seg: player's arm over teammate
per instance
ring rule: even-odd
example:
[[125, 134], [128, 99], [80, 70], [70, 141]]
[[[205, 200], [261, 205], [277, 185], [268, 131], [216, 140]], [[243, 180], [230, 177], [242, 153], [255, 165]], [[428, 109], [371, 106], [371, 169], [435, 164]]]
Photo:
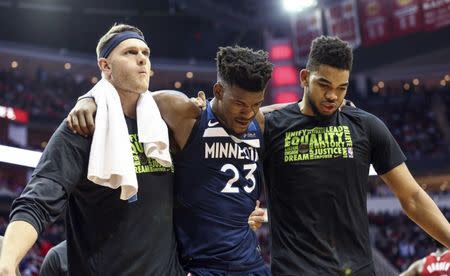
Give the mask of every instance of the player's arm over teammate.
[[168, 90], [164, 90], [153, 93], [153, 96], [158, 106], [162, 117], [172, 132], [172, 137], [180, 149], [183, 149], [188, 139], [193, 127], [201, 113], [201, 108], [198, 106], [190, 99], [180, 92]]
[[[206, 102], [204, 91], [199, 92], [197, 98], [189, 98], [181, 92], [172, 90], [160, 90], [152, 93], [164, 120], [173, 132], [175, 140], [180, 148], [183, 148], [195, 122], [200, 114], [201, 110], [205, 106]], [[78, 101], [67, 117], [67, 123], [69, 128], [76, 133], [84, 136], [88, 136], [92, 135], [95, 129], [95, 113], [97, 108], [95, 101], [89, 92], [80, 97]], [[291, 103], [284, 103], [282, 104], [275, 104], [261, 107], [256, 116], [256, 118], [262, 130], [264, 129], [264, 113], [274, 111], [282, 108]], [[353, 104], [349, 100], [348, 103]]]
[[[180, 146], [185, 144], [187, 138], [193, 126], [192, 121], [195, 123], [201, 109], [205, 108], [206, 102], [205, 93], [199, 90], [197, 98], [192, 98], [188, 99], [182, 92], [171, 90], [160, 90], [152, 93], [153, 96], [159, 107], [162, 117], [171, 129], [179, 129], [178, 136], [177, 142]], [[69, 128], [76, 133], [85, 136], [93, 135], [95, 128], [94, 118], [97, 107], [93, 98], [89, 92], [80, 97], [74, 108], [70, 111], [67, 117], [67, 123]], [[260, 108], [256, 118], [262, 130], [264, 130], [264, 114], [276, 110], [280, 109], [291, 103], [282, 103], [263, 106]], [[342, 105], [355, 106], [350, 100], [344, 100]], [[183, 118], [186, 120], [179, 120]]]
[[[152, 93], [163, 118], [173, 133], [176, 142], [179, 147], [183, 148], [195, 122], [206, 102], [204, 93], [200, 91], [197, 98], [188, 99], [185, 94], [180, 92], [171, 90], [163, 90]], [[67, 123], [70, 129], [76, 133], [84, 136], [88, 136], [92, 135], [95, 129], [95, 114], [97, 107], [93, 98], [89, 92], [82, 96], [67, 117]]]

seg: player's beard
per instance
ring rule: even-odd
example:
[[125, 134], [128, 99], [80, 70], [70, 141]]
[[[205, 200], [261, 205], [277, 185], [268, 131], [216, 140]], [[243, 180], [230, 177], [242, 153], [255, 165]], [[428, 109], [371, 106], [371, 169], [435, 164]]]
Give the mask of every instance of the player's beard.
[[322, 114], [319, 110], [317, 106], [313, 101], [310, 96], [310, 92], [308, 91], [307, 90], [306, 99], [311, 107], [312, 110], [315, 115], [315, 118], [319, 121], [327, 121], [331, 119], [335, 114], [338, 110], [337, 108], [333, 113], [328, 115]]

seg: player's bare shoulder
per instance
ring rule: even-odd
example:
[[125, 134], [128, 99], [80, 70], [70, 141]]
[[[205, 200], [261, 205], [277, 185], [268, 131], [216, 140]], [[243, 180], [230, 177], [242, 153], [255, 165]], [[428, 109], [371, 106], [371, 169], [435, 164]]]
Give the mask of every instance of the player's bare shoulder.
[[172, 137], [180, 149], [184, 148], [185, 145], [194, 125], [201, 114], [202, 110], [201, 105], [195, 100], [190, 99], [182, 92], [171, 90], [154, 91], [153, 96], [157, 104], [164, 122], [165, 121], [172, 133]]
[[179, 91], [171, 90], [160, 90], [152, 93], [153, 96], [160, 110], [161, 114], [166, 121], [171, 119], [175, 120], [192, 119], [197, 119], [201, 113], [201, 107], [194, 101], [189, 98], [183, 93]]

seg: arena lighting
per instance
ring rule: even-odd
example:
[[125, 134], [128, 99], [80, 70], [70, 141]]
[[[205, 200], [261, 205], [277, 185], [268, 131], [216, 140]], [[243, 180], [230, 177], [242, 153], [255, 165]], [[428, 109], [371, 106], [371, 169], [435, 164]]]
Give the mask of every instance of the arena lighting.
[[317, 5], [317, 0], [282, 0], [282, 2], [284, 9], [288, 12], [294, 13], [303, 11], [304, 10], [313, 7]]
[[270, 58], [272, 61], [283, 60], [291, 60], [293, 56], [293, 50], [291, 46], [287, 44], [280, 44], [278, 45], [274, 45], [270, 50]]
[[403, 85], [403, 89], [406, 91], [407, 91], [411, 88], [410, 87], [409, 83], [406, 83]]
[[284, 91], [282, 92], [278, 92], [275, 94], [274, 101], [276, 103], [287, 103], [294, 102], [298, 101], [299, 97], [298, 92]]
[[288, 66], [285, 65], [281, 66], [275, 66], [273, 70], [272, 77], [272, 85], [276, 87], [286, 85], [298, 85], [298, 73], [295, 67], [293, 66]]
[[18, 165], [34, 168], [37, 164], [42, 154], [42, 152], [27, 150], [8, 146], [0, 145], [0, 162], [8, 163]]

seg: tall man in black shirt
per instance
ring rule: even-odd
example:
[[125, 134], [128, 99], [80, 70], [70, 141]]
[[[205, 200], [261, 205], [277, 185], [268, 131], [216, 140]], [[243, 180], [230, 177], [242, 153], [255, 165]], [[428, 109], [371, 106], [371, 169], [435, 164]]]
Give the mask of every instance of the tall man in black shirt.
[[128, 25], [115, 25], [100, 40], [97, 47], [98, 65], [102, 72], [103, 78], [114, 86], [119, 96], [129, 135], [130, 143], [122, 146], [133, 148], [134, 165], [145, 169], [136, 171], [139, 188], [139, 197], [137, 201], [131, 202], [120, 199], [120, 189], [111, 189], [90, 182], [86, 178], [92, 139], [79, 136], [68, 129], [65, 122], [60, 125], [50, 140], [33, 174], [32, 178], [19, 198], [14, 201], [10, 216], [11, 222], [6, 230], [4, 244], [0, 259], [0, 275], [12, 275], [22, 258], [32, 246], [45, 226], [55, 221], [66, 208], [68, 270], [70, 275], [184, 275], [177, 257], [173, 225], [173, 175], [172, 168], [163, 167], [136, 148], [142, 148], [137, 137], [136, 106], [141, 93], [148, 90], [149, 82], [150, 62], [149, 58], [150, 50], [140, 30]]
[[450, 225], [430, 197], [424, 192], [411, 175], [404, 162], [406, 158], [384, 123], [373, 115], [360, 109], [346, 106], [340, 107], [346, 95], [352, 63], [352, 49], [348, 44], [337, 38], [323, 36], [313, 40], [306, 69], [301, 70], [300, 77], [304, 92], [302, 101], [265, 115], [265, 170], [268, 188], [269, 216], [272, 233], [272, 271], [274, 275], [374, 275], [369, 239], [366, 200], [368, 174], [370, 163], [400, 201], [404, 212], [423, 229], [446, 246], [450, 246]]

